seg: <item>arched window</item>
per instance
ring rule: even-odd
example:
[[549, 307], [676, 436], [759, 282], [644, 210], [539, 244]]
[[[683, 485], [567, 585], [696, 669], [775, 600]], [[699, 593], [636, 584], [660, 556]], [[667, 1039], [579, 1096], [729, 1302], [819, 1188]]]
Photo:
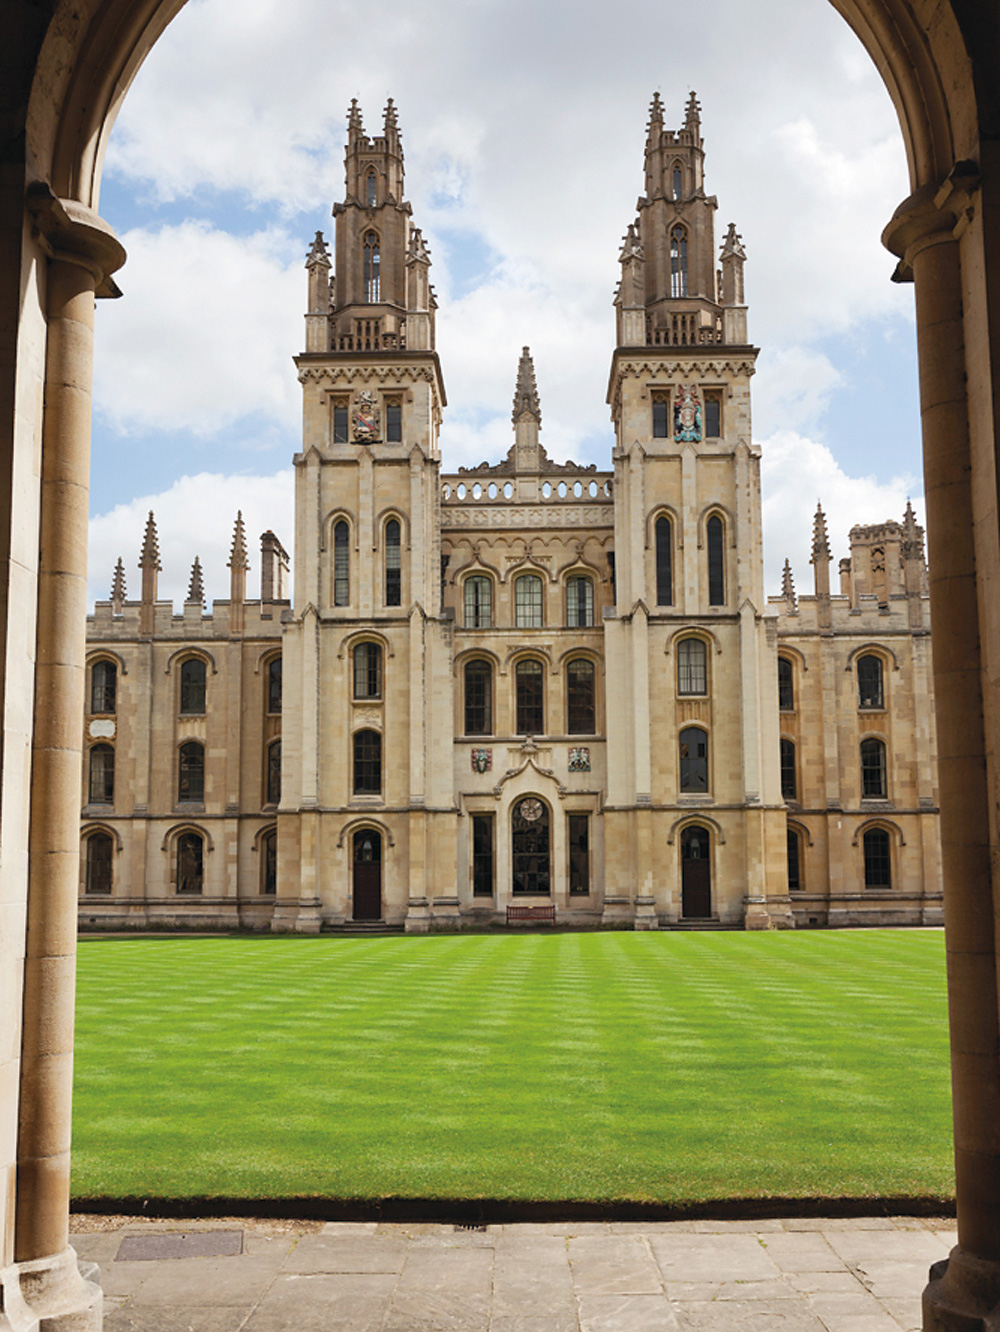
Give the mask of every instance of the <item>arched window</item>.
[[679, 163], [675, 163], [672, 172], [672, 196], [675, 201], [682, 199], [683, 179], [681, 167]]
[[350, 535], [348, 522], [341, 520], [334, 525], [334, 605], [340, 607], [350, 605], [350, 560], [349, 545]]
[[492, 734], [492, 667], [489, 661], [477, 659], [467, 663], [464, 670], [465, 690], [465, 734], [479, 736]]
[[794, 741], [783, 737], [780, 741], [780, 784], [782, 798], [786, 800], [797, 800], [796, 760]]
[[372, 730], [362, 730], [355, 732], [353, 739], [353, 794], [381, 795], [381, 777], [382, 743], [381, 734]]
[[790, 891], [800, 891], [803, 885], [801, 862], [800, 834], [795, 830], [789, 827], [786, 832], [788, 885]]
[[369, 303], [377, 303], [380, 299], [380, 249], [377, 234], [370, 230], [365, 236], [363, 241], [364, 289], [364, 300]]
[[372, 208], [376, 207], [377, 201], [377, 181], [376, 174], [373, 170], [368, 172], [366, 183], [366, 199], [367, 207]]
[[705, 731], [696, 727], [689, 727], [681, 730], [679, 738], [680, 776], [680, 791], [692, 793], [708, 792], [708, 769], [707, 736]]
[[178, 778], [178, 803], [190, 802], [201, 803], [204, 799], [204, 783], [205, 771], [204, 748], [202, 744], [196, 741], [188, 741], [181, 745], [179, 751]]
[[870, 653], [860, 657], [857, 662], [859, 709], [880, 709], [884, 708], [883, 666], [880, 658]]
[[261, 858], [261, 877], [260, 890], [262, 895], [272, 896], [276, 894], [277, 878], [277, 831], [273, 829], [263, 835], [259, 843]]
[[794, 710], [794, 682], [792, 661], [787, 658], [779, 656], [777, 663], [778, 679], [778, 693], [779, 709], [786, 710]]
[[198, 658], [188, 658], [181, 664], [180, 679], [180, 706], [179, 710], [182, 715], [204, 715], [206, 708], [206, 663]]
[[677, 692], [681, 695], [705, 695], [707, 691], [707, 658], [706, 645], [702, 639], [690, 637], [680, 640], [677, 649]]
[[711, 515], [706, 525], [707, 554], [708, 560], [709, 605], [725, 605], [724, 548], [724, 529], [722, 519], [717, 515]]
[[269, 714], [280, 714], [282, 710], [282, 657], [278, 656], [269, 661], [267, 675], [268, 680], [267, 689], [267, 710]]
[[116, 711], [117, 666], [114, 662], [102, 660], [94, 663], [91, 672], [91, 699], [90, 710], [92, 714], [114, 715]]
[[385, 605], [390, 606], [401, 606], [401, 529], [398, 519], [389, 519], [385, 526]]
[[862, 794], [863, 798], [884, 798], [887, 794], [886, 769], [886, 751], [885, 744], [879, 738], [869, 737], [862, 742], [860, 747], [861, 761]]
[[186, 832], [178, 837], [176, 847], [176, 890], [178, 894], [199, 895], [203, 890], [203, 838], [196, 833]]
[[524, 575], [515, 580], [515, 623], [517, 628], [529, 628], [542, 627], [542, 579], [535, 575]]
[[671, 271], [671, 296], [675, 298], [688, 296], [688, 276], [687, 235], [685, 230], [682, 226], [678, 225], [672, 229], [670, 241]]
[[267, 755], [266, 790], [266, 803], [272, 805], [279, 805], [281, 796], [281, 739], [276, 739], [268, 746]]
[[355, 646], [353, 652], [353, 666], [354, 670], [353, 697], [357, 699], [381, 698], [382, 692], [382, 650], [380, 645], [372, 642], [362, 642]]
[[672, 605], [672, 529], [670, 520], [665, 516], [660, 516], [656, 521], [654, 531], [655, 543], [656, 603], [663, 606]]
[[891, 862], [891, 847], [889, 834], [885, 829], [876, 828], [866, 831], [863, 838], [864, 876], [866, 888], [878, 888], [887, 889], [892, 887]]
[[512, 811], [512, 890], [514, 895], [550, 895], [550, 823], [548, 807], [540, 799], [530, 796], [517, 802]]
[[595, 687], [595, 671], [593, 662], [585, 658], [577, 658], [569, 662], [566, 669], [567, 687], [567, 730], [569, 734], [594, 734], [596, 730]]
[[532, 659], [518, 661], [515, 672], [516, 690], [516, 730], [519, 735], [535, 735], [544, 733], [543, 667], [539, 661]]
[[492, 582], [490, 578], [482, 575], [473, 575], [464, 580], [464, 622], [466, 628], [488, 628], [492, 626]]
[[113, 840], [107, 833], [95, 832], [88, 837], [85, 850], [86, 858], [86, 869], [85, 890], [86, 894], [110, 894], [112, 890], [113, 850]]
[[592, 580], [585, 576], [574, 576], [567, 580], [567, 627], [591, 627], [594, 622], [594, 597]]
[[115, 753], [113, 747], [107, 744], [96, 744], [89, 751], [89, 762], [88, 802], [92, 804], [112, 804], [114, 800], [114, 785]]

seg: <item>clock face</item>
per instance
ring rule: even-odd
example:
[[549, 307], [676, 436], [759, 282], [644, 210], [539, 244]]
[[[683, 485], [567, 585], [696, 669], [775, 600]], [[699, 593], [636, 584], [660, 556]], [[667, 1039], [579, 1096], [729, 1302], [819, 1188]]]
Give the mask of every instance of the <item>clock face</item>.
[[534, 798], [530, 798], [522, 801], [519, 808], [519, 812], [522, 818], [529, 822], [536, 822], [542, 815], [543, 811], [543, 807], [540, 801]]

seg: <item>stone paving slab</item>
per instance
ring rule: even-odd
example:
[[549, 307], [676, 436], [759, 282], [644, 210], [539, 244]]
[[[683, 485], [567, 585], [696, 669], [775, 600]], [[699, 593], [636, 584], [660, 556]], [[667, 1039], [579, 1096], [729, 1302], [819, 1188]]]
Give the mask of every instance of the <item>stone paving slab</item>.
[[[100, 1264], [107, 1332], [920, 1332], [920, 1298], [930, 1263], [946, 1256], [955, 1239], [953, 1222], [939, 1218], [783, 1219], [754, 1222], [598, 1222], [498, 1225], [475, 1229], [428, 1223], [336, 1223], [244, 1220], [162, 1221], [75, 1217], [72, 1240], [80, 1258]], [[178, 1255], [123, 1260], [130, 1251]], [[221, 1231], [239, 1232], [241, 1253], [232, 1238], [221, 1241]], [[231, 1246], [228, 1257], [210, 1252], [224, 1242]]]

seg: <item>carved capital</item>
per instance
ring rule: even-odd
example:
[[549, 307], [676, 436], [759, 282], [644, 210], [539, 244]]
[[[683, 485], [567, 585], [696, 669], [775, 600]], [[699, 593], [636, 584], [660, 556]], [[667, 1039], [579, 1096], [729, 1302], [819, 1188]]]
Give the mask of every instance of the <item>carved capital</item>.
[[95, 294], [98, 298], [120, 297], [121, 292], [111, 277], [125, 262], [126, 252], [109, 224], [96, 213], [77, 201], [57, 198], [45, 181], [36, 181], [27, 189], [26, 206], [35, 228], [51, 258], [79, 264], [94, 274]]

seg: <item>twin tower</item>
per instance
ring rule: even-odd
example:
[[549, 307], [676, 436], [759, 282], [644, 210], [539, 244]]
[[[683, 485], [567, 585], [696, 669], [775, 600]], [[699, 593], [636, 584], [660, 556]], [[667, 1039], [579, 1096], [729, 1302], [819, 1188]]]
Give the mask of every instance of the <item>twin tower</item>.
[[717, 250], [714, 197], [706, 193], [699, 106], [692, 94], [680, 130], [666, 130], [659, 95], [653, 98], [645, 147], [645, 187], [621, 249], [608, 397], [615, 430], [613, 470], [550, 461], [541, 440], [541, 405], [527, 347], [517, 370], [511, 449], [503, 461], [442, 475], [438, 439], [446, 398], [436, 341], [429, 252], [404, 195], [404, 159], [395, 108], [388, 102], [380, 135], [368, 137], [356, 102], [349, 114], [345, 198], [334, 206], [333, 255], [319, 233], [309, 253], [305, 352], [295, 359], [304, 396], [303, 448], [297, 456], [294, 597], [282, 631], [283, 689], [281, 779], [272, 929], [315, 930], [374, 920], [419, 931], [531, 918], [651, 929], [682, 922], [789, 926], [787, 815], [779, 768], [777, 613], [764, 605], [758, 451], [750, 437], [750, 385], [757, 351], [748, 343], [741, 240], [732, 225]]

